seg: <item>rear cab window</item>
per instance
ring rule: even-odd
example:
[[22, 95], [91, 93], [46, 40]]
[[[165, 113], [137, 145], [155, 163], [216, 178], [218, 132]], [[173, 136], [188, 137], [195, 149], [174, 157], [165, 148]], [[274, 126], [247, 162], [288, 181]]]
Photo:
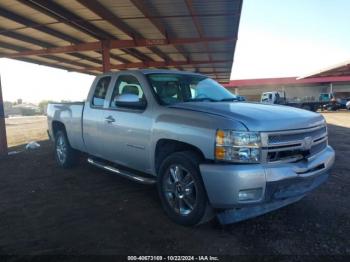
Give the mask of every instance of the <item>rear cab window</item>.
[[103, 107], [105, 102], [108, 89], [109, 85], [111, 81], [111, 76], [106, 76], [99, 79], [94, 92], [91, 103], [93, 107]]

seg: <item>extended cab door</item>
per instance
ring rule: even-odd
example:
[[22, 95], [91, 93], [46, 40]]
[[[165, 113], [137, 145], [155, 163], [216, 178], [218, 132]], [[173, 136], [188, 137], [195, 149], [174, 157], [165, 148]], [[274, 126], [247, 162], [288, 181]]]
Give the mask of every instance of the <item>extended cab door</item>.
[[126, 74], [120, 74], [113, 80], [113, 84], [108, 93], [108, 104], [103, 116], [104, 122], [100, 129], [101, 135], [100, 141], [103, 146], [103, 158], [116, 163], [124, 165], [131, 168], [143, 171], [150, 171], [150, 166], [149, 157], [151, 144], [150, 140], [151, 134], [152, 118], [147, 106], [143, 109], [124, 106], [121, 107], [116, 105], [116, 101], [119, 96], [128, 94], [137, 95], [140, 100], [147, 100], [139, 80], [133, 75], [125, 73]]
[[83, 115], [83, 137], [88, 153], [95, 156], [103, 157], [105, 145], [103, 136], [104, 134], [103, 129], [105, 125], [106, 110], [107, 104], [107, 93], [111, 86], [113, 77], [114, 76], [106, 74], [108, 75], [103, 75], [96, 78], [93, 84], [89, 94], [88, 99], [85, 104]]

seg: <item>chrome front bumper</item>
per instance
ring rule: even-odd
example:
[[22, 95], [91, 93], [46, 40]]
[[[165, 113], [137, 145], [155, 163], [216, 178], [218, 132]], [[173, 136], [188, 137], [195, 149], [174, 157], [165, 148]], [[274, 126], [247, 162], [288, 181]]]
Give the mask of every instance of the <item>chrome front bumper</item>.
[[[211, 204], [214, 208], [230, 209], [245, 208], [260, 209], [246, 218], [262, 214], [299, 200], [308, 193], [326, 181], [330, 169], [334, 162], [335, 154], [333, 149], [328, 145], [323, 151], [306, 160], [302, 160], [295, 163], [283, 163], [273, 164], [269, 163], [263, 164], [238, 164], [234, 165], [226, 164], [204, 164], [200, 165], [200, 169], [209, 200]], [[261, 189], [261, 197], [253, 200], [243, 201], [239, 199], [239, 192], [252, 189]]]

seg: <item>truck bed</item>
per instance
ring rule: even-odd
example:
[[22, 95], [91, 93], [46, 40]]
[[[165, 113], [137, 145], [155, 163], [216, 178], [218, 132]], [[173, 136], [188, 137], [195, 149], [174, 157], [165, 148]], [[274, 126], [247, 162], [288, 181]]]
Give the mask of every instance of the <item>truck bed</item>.
[[54, 138], [54, 135], [52, 131], [52, 127], [55, 121], [63, 123], [65, 125], [67, 136], [69, 140], [72, 147], [76, 149], [81, 151], [85, 151], [85, 145], [83, 139], [82, 119], [84, 110], [85, 102], [70, 102], [66, 103], [48, 103], [47, 113], [50, 137]]

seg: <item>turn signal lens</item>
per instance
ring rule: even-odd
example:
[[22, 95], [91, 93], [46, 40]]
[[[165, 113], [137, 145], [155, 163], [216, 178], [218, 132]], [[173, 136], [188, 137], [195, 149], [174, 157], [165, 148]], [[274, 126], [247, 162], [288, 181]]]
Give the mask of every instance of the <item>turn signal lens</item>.
[[224, 144], [225, 132], [222, 130], [218, 130], [216, 136], [216, 144], [217, 144], [221, 145]]
[[225, 149], [222, 147], [216, 147], [215, 151], [215, 155], [216, 159], [220, 160], [224, 160], [225, 158]]

